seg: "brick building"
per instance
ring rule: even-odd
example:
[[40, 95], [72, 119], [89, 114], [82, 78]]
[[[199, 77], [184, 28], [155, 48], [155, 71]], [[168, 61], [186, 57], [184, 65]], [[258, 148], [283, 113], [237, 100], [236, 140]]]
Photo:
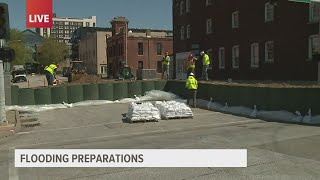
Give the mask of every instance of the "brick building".
[[320, 7], [318, 3], [299, 3], [286, 0], [235, 0], [231, 2], [224, 0], [173, 0], [174, 54], [186, 52], [193, 52], [198, 55], [200, 50], [205, 50], [210, 55], [213, 62], [208, 75], [213, 79], [225, 79], [230, 78], [234, 79], [257, 80], [309, 80], [316, 81], [319, 77], [319, 70], [320, 66], [316, 60], [315, 56], [319, 51], [319, 31]]
[[161, 73], [162, 69], [161, 61], [165, 51], [172, 53], [173, 51], [173, 46], [172, 31], [162, 30], [135, 29], [129, 29], [128, 26], [129, 21], [123, 17], [116, 17], [111, 21], [112, 27], [112, 36], [107, 39], [107, 43], [108, 51], [107, 49], [108, 59], [108, 71], [111, 75], [115, 76], [119, 71], [120, 67], [120, 63], [127, 64], [132, 70], [133, 74], [136, 74], [138, 68], [143, 69], [156, 69], [158, 73]]

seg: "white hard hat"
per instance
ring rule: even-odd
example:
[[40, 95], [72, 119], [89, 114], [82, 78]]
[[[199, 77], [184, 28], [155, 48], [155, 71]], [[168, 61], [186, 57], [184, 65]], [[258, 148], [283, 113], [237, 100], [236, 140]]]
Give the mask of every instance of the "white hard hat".
[[201, 51], [200, 54], [204, 54], [204, 51]]
[[193, 76], [194, 76], [194, 74], [192, 72], [188, 75]]

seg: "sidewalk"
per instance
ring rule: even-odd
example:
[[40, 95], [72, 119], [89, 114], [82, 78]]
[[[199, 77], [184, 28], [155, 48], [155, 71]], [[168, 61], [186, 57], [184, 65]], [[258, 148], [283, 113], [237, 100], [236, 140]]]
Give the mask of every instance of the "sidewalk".
[[9, 111], [5, 112], [8, 114], [6, 116], [8, 123], [4, 124], [0, 124], [0, 141], [3, 138], [7, 137], [15, 133], [18, 127], [16, 122], [16, 112], [14, 111]]

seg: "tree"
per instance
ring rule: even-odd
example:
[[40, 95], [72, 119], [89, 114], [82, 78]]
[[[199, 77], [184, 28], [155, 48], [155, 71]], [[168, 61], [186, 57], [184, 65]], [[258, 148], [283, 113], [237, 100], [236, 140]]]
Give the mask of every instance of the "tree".
[[9, 47], [14, 49], [15, 51], [15, 59], [13, 62], [14, 65], [23, 65], [27, 62], [33, 62], [32, 55], [32, 50], [26, 46], [24, 42], [23, 43], [24, 37], [22, 33], [22, 32], [16, 29], [10, 29], [10, 38], [7, 44], [8, 44]]
[[44, 65], [48, 65], [52, 63], [58, 63], [64, 60], [67, 54], [67, 49], [66, 45], [62, 43], [56, 42], [51, 38], [45, 38], [43, 44], [38, 47], [38, 60], [40, 64]]

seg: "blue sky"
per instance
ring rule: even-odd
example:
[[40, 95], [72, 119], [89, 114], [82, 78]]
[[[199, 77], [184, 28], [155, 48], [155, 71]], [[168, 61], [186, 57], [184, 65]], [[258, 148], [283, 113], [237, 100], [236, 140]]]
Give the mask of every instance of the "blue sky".
[[[97, 16], [97, 27], [110, 27], [110, 21], [113, 17], [120, 16], [126, 16], [129, 20], [129, 28], [141, 28], [164, 29], [172, 29], [172, 0], [53, 0], [53, 10], [57, 15], [59, 17], [81, 17], [86, 18], [90, 16]], [[11, 28], [17, 28], [21, 30], [25, 30], [26, 14], [26, 0], [0, 0], [0, 1], [9, 4], [10, 20], [10, 24]]]

